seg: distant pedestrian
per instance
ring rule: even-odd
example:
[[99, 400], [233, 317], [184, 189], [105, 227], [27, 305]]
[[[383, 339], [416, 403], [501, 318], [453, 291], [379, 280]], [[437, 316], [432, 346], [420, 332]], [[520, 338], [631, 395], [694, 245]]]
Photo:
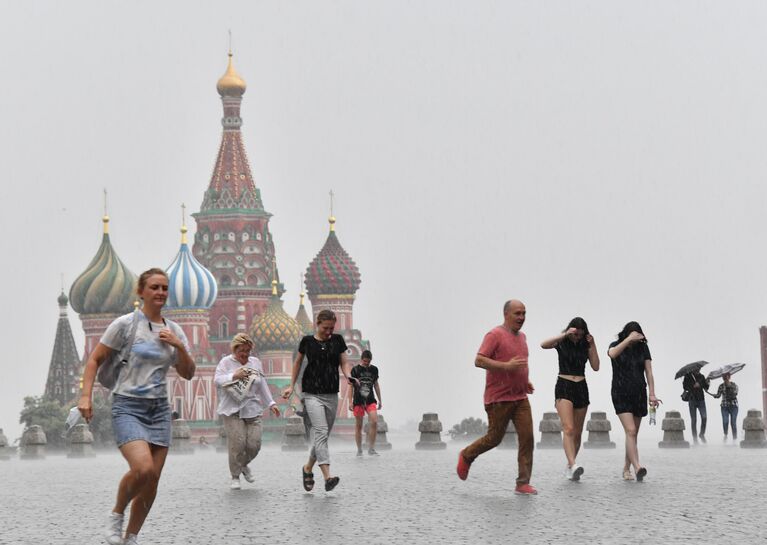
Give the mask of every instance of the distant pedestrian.
[[302, 468], [303, 487], [307, 491], [312, 491], [314, 484], [313, 466], [318, 464], [325, 480], [325, 491], [332, 491], [336, 486], [341, 478], [331, 475], [328, 441], [337, 413], [339, 397], [339, 369], [347, 380], [352, 381], [346, 355], [347, 346], [342, 336], [333, 333], [336, 323], [336, 314], [329, 310], [322, 310], [317, 314], [315, 334], [303, 337], [298, 348], [298, 353], [294, 361], [290, 384], [283, 392], [283, 397], [288, 400], [292, 394], [304, 357], [308, 362], [303, 373], [301, 384], [305, 414], [304, 418], [309, 419], [312, 446], [308, 461]]
[[737, 430], [738, 402], [737, 398], [738, 394], [738, 387], [735, 383], [731, 381], [731, 377], [730, 373], [722, 374], [723, 382], [719, 387], [716, 394], [712, 396], [716, 398], [722, 397], [721, 410], [723, 424], [724, 440], [726, 443], [728, 434], [728, 420], [731, 425], [733, 440], [737, 440]]
[[459, 453], [457, 471], [459, 478], [464, 481], [468, 476], [470, 466], [478, 456], [500, 444], [505, 434], [509, 421], [513, 421], [518, 437], [518, 474], [515, 493], [523, 495], [537, 494], [537, 490], [529, 484], [533, 465], [533, 425], [531, 409], [527, 396], [535, 391], [528, 379], [528, 350], [525, 334], [520, 331], [526, 319], [526, 307], [521, 301], [511, 300], [505, 303], [503, 309], [504, 322], [486, 334], [475, 358], [475, 366], [486, 370], [486, 383], [483, 403], [488, 416], [488, 432]]
[[[92, 390], [98, 367], [111, 355], [122, 350], [129, 340], [134, 318], [139, 320], [127, 361], [120, 372], [112, 392], [112, 426], [117, 444], [130, 469], [122, 478], [118, 489], [116, 502], [109, 517], [105, 540], [112, 545], [135, 545], [140, 531], [153, 503], [171, 440], [171, 416], [166, 383], [166, 373], [172, 365], [181, 377], [190, 380], [195, 374], [195, 364], [189, 353], [188, 342], [181, 328], [175, 323], [162, 317], [161, 310], [168, 297], [168, 277], [162, 269], [152, 268], [139, 276], [137, 292], [143, 303], [141, 310], [118, 318], [110, 324], [99, 342], [89, 356], [84, 369], [82, 392], [78, 407], [87, 422], [93, 417]], [[124, 513], [129, 503], [131, 507], [125, 537], [123, 533]]]
[[359, 381], [358, 386], [354, 386], [354, 392], [350, 402], [350, 408], [355, 418], [355, 438], [357, 449], [357, 456], [362, 456], [362, 432], [364, 416], [368, 414], [368, 428], [367, 439], [369, 455], [378, 455], [375, 446], [377, 434], [378, 415], [377, 411], [382, 409], [381, 392], [379, 382], [379, 372], [377, 367], [371, 364], [373, 354], [368, 350], [364, 350], [361, 355], [361, 363], [353, 367], [351, 371], [351, 376]]
[[[707, 412], [704, 391], [707, 391], [709, 387], [709, 382], [698, 370], [685, 375], [683, 379], [683, 388], [688, 394], [688, 405], [691, 422], [692, 437], [696, 445], [699, 438], [704, 444], [706, 441], [705, 435], [707, 423]], [[699, 411], [701, 419], [700, 428], [700, 433], [697, 432], [697, 414]]]
[[647, 469], [640, 464], [637, 442], [638, 433], [642, 418], [648, 414], [648, 405], [647, 388], [649, 388], [649, 404], [656, 407], [662, 402], [655, 395], [655, 390], [651, 354], [641, 327], [638, 323], [633, 321], [626, 324], [614, 342], [610, 344], [608, 355], [611, 359], [613, 372], [611, 394], [616, 413], [624, 429], [625, 435], [625, 456], [623, 472], [623, 480], [634, 480], [630, 469], [633, 465], [637, 481], [642, 481], [647, 474]]
[[[214, 380], [221, 394], [217, 411], [223, 418], [227, 439], [231, 480], [230, 489], [240, 490], [240, 474], [250, 483], [256, 481], [248, 465], [258, 455], [262, 442], [262, 415], [268, 408], [276, 418], [280, 416], [280, 411], [272, 397], [262, 365], [259, 359], [251, 355], [255, 343], [247, 334], [236, 334], [231, 343], [232, 353], [221, 359], [215, 371]], [[233, 390], [239, 386], [238, 391]]]
[[583, 427], [590, 402], [588, 388], [585, 375], [585, 365], [588, 360], [593, 371], [599, 371], [600, 362], [593, 336], [589, 332], [587, 324], [583, 318], [577, 317], [572, 319], [562, 333], [540, 343], [543, 349], [556, 349], [558, 354], [559, 372], [555, 390], [555, 407], [560, 418], [564, 435], [563, 445], [567, 463], [565, 474], [568, 479], [578, 482], [585, 469], [575, 461], [580, 448]]

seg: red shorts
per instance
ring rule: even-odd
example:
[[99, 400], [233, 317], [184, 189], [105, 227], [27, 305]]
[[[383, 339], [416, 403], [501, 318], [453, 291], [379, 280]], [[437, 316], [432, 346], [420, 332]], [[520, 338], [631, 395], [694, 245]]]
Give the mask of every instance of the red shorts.
[[377, 412], [377, 403], [372, 403], [367, 405], [355, 405], [353, 408], [353, 415], [356, 417], [364, 417], [365, 413]]

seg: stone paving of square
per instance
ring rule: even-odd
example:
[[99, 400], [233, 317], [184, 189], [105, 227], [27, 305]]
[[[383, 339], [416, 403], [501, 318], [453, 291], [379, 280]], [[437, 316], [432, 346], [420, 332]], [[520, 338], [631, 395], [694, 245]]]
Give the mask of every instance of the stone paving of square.
[[[226, 455], [210, 449], [187, 455], [169, 455], [156, 502], [139, 540], [143, 544], [159, 544], [404, 543], [648, 543], [764, 543], [766, 539], [764, 494], [767, 483], [767, 449], [744, 449], [722, 443], [687, 449], [659, 449], [653, 441], [640, 444], [641, 459], [650, 471], [645, 483], [622, 481], [622, 441], [615, 450], [582, 450], [579, 460], [586, 470], [581, 483], [564, 480], [564, 456], [561, 450], [536, 450], [533, 483], [540, 491], [534, 498], [513, 495], [517, 451], [496, 449], [478, 459], [465, 483], [454, 474], [459, 446], [450, 441], [445, 451], [415, 451], [416, 436], [389, 436], [395, 448], [376, 457], [356, 458], [352, 444], [332, 445], [332, 471], [342, 477], [337, 490], [327, 494], [319, 481], [315, 492], [303, 492], [299, 468], [307, 456], [301, 452], [281, 452], [277, 446], [265, 447], [251, 466], [258, 480], [239, 491], [230, 491]], [[49, 455], [44, 461], [0, 461], [0, 544], [100, 544], [103, 522], [112, 505], [117, 484], [127, 465], [117, 453], [101, 453], [94, 459], [69, 459], [62, 455]]]

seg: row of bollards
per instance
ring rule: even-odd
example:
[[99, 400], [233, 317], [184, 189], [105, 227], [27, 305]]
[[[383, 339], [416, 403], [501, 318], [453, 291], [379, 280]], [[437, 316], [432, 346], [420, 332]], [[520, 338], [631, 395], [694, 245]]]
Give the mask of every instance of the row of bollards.
[[[583, 444], [584, 448], [616, 448], [616, 444], [610, 440], [611, 425], [605, 412], [591, 412], [591, 419], [586, 423], [587, 439]], [[690, 448], [690, 443], [684, 439], [685, 423], [678, 410], [666, 411], [661, 427], [664, 433], [662, 441], [657, 445], [661, 448]], [[415, 444], [416, 450], [443, 449], [447, 446], [441, 439], [442, 425], [436, 413], [425, 413], [419, 426], [420, 440]], [[744, 439], [740, 443], [741, 448], [767, 448], [767, 439], [765, 435], [765, 425], [760, 410], [749, 410], [743, 424]], [[562, 448], [562, 426], [557, 412], [545, 412], [539, 426], [540, 440], [536, 445], [537, 449]], [[517, 448], [518, 443], [517, 434], [512, 422], [509, 422], [506, 432], [499, 448]]]
[[[414, 447], [418, 450], [443, 450], [448, 446], [442, 439], [443, 427], [437, 413], [425, 413], [419, 425], [420, 438]], [[583, 444], [584, 448], [617, 448], [610, 439], [611, 424], [605, 412], [594, 411], [586, 425], [587, 439]], [[690, 448], [690, 443], [684, 439], [685, 423], [679, 411], [669, 409], [662, 421], [663, 439], [657, 444], [661, 448]], [[752, 409], [748, 411], [742, 426], [744, 437], [740, 444], [741, 448], [767, 448], [767, 440], [761, 411]], [[18, 456], [25, 461], [44, 458], [47, 441], [44, 431], [39, 425], [33, 425], [24, 430]], [[556, 412], [545, 412], [539, 425], [540, 439], [536, 446], [540, 449], [562, 448], [562, 424]], [[71, 458], [95, 457], [92, 434], [86, 424], [77, 424], [68, 433], [69, 446], [67, 456]], [[281, 447], [283, 451], [304, 450], [308, 448], [305, 425], [300, 415], [287, 418]], [[178, 454], [190, 454], [194, 452], [191, 442], [191, 430], [186, 420], [178, 419], [172, 422], [172, 442], [170, 452]], [[388, 424], [379, 414], [376, 441], [376, 449], [388, 450], [393, 447], [387, 438]], [[510, 421], [499, 448], [513, 449], [518, 447], [517, 432]], [[11, 459], [16, 450], [9, 446], [7, 438], [0, 428], [0, 461]], [[226, 437], [222, 426], [216, 451], [226, 451]], [[369, 425], [366, 421], [364, 432], [366, 436]]]

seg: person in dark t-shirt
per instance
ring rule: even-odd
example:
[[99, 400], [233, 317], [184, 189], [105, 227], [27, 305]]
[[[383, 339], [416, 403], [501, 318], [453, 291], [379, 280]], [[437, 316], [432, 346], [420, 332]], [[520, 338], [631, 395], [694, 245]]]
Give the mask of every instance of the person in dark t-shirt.
[[[688, 406], [690, 415], [692, 435], [694, 443], [698, 444], [698, 437], [704, 444], [706, 441], [705, 437], [707, 421], [707, 414], [704, 390], [708, 392], [709, 382], [699, 371], [695, 371], [684, 376], [683, 381], [683, 389], [689, 392]], [[700, 433], [698, 436], [697, 425], [697, 412], [700, 412], [701, 420]]]
[[290, 384], [282, 393], [283, 398], [287, 399], [291, 397], [303, 360], [307, 358], [307, 364], [304, 370], [301, 383], [305, 413], [304, 417], [309, 419], [312, 446], [307, 464], [302, 467], [303, 486], [306, 491], [312, 490], [314, 485], [313, 466], [318, 464], [325, 480], [325, 490], [330, 491], [338, 484], [340, 477], [330, 475], [330, 460], [328, 448], [328, 439], [336, 417], [339, 395], [339, 369], [346, 379], [354, 383], [359, 381], [350, 377], [350, 371], [346, 356], [347, 346], [342, 336], [333, 333], [336, 322], [336, 315], [331, 310], [322, 310], [317, 314], [315, 334], [303, 337], [298, 348], [298, 352], [293, 365]]
[[618, 336], [617, 340], [610, 344], [608, 355], [611, 359], [613, 372], [611, 394], [616, 413], [625, 431], [625, 459], [623, 473], [624, 480], [635, 480], [630, 471], [633, 464], [637, 481], [642, 481], [647, 474], [647, 469], [640, 464], [637, 443], [638, 432], [642, 418], [648, 414], [648, 401], [646, 388], [649, 388], [649, 404], [656, 408], [662, 401], [656, 397], [652, 369], [652, 361], [646, 338], [638, 322], [628, 322]]
[[582, 433], [586, 415], [590, 402], [585, 373], [586, 362], [588, 361], [593, 371], [599, 371], [600, 362], [593, 336], [589, 332], [586, 321], [580, 317], [574, 317], [562, 333], [540, 343], [543, 349], [556, 349], [559, 361], [558, 379], [555, 388], [555, 407], [561, 420], [563, 435], [563, 445], [567, 463], [565, 474], [569, 480], [578, 481], [585, 469], [575, 461], [580, 449]]
[[354, 388], [354, 393], [350, 403], [349, 410], [353, 412], [355, 419], [355, 439], [357, 447], [357, 456], [362, 456], [362, 430], [364, 417], [367, 412], [369, 426], [367, 435], [368, 455], [378, 455], [375, 449], [378, 417], [377, 412], [382, 406], [380, 387], [378, 382], [379, 374], [378, 368], [371, 364], [373, 354], [368, 350], [364, 350], [361, 355], [361, 363], [352, 368], [351, 376], [359, 381]]

